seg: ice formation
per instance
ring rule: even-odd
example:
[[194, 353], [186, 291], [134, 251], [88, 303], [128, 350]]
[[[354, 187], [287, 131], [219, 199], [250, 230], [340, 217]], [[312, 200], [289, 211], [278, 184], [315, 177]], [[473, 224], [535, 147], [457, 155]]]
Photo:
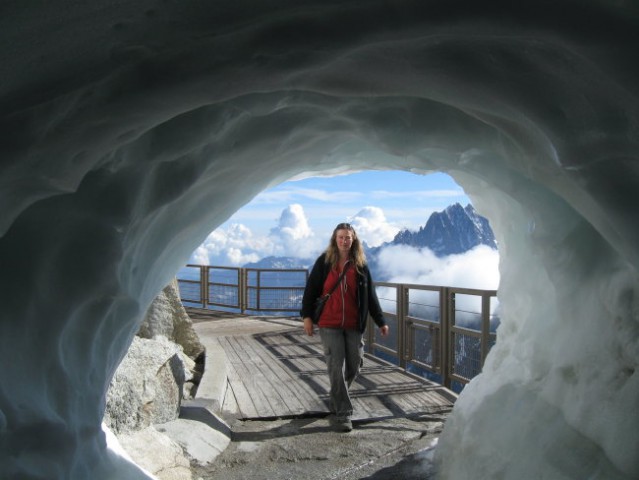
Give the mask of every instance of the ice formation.
[[639, 147], [639, 13], [633, 2], [583, 1], [369, 1], [175, 2], [94, 0], [90, 2], [3, 2], [0, 18], [0, 136], [2, 148], [0, 176], [0, 478], [134, 478], [130, 464], [109, 450], [101, 426], [106, 387], [151, 301], [206, 235], [260, 191], [294, 176], [378, 169], [449, 173], [465, 190], [480, 214], [488, 217], [500, 242], [502, 323], [484, 372], [464, 390], [435, 451], [440, 478], [457, 480], [482, 478], [639, 479], [639, 324], [637, 307]]

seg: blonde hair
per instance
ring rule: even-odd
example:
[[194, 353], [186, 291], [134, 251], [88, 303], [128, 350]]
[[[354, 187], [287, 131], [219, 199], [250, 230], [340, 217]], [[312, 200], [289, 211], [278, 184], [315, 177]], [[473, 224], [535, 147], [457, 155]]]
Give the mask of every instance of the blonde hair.
[[353, 227], [348, 223], [340, 223], [335, 228], [333, 232], [328, 246], [325, 252], [326, 256], [326, 263], [332, 266], [330, 268], [336, 268], [340, 258], [336, 239], [338, 230], [347, 230], [352, 233], [353, 239], [349, 253], [349, 260], [355, 265], [358, 272], [361, 272], [361, 268], [366, 264], [366, 257], [361, 243]]

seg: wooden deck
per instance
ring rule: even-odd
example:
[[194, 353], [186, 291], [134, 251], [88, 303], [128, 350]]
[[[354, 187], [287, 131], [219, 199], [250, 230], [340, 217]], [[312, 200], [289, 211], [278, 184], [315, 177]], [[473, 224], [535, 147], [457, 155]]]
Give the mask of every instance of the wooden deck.
[[[228, 389], [222, 410], [233, 411], [242, 419], [282, 418], [309, 415], [320, 415], [328, 413], [328, 393], [329, 387], [319, 334], [309, 337], [303, 333], [301, 322], [289, 319], [269, 320], [245, 317], [241, 319], [227, 318], [220, 327], [211, 331], [207, 341], [217, 341], [226, 354], [228, 366]], [[360, 374], [351, 387], [351, 397], [355, 406], [354, 418], [359, 420], [403, 416], [417, 416], [432, 413], [444, 413], [450, 411], [456, 398], [455, 394], [440, 385], [406, 373], [397, 367], [367, 354]], [[259, 322], [252, 328], [247, 328], [248, 322]]]

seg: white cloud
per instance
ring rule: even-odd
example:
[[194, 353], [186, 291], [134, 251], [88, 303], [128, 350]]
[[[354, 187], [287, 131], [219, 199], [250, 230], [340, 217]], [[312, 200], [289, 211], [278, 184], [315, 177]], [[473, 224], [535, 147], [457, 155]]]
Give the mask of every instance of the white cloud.
[[462, 254], [438, 258], [428, 248], [419, 249], [409, 246], [400, 245], [383, 248], [378, 257], [380, 273], [391, 282], [449, 286], [468, 288], [487, 289], [497, 289], [499, 282], [499, 252], [483, 245]]
[[[499, 252], [483, 245], [461, 254], [438, 258], [427, 248], [420, 249], [402, 245], [383, 248], [378, 257], [380, 275], [391, 283], [400, 283], [486, 290], [497, 290], [499, 283]], [[478, 321], [478, 314], [481, 310], [481, 298], [474, 295], [458, 294], [456, 297], [457, 323], [461, 325]], [[424, 291], [411, 293], [411, 302], [415, 305], [438, 305], [438, 294]], [[491, 313], [495, 313], [499, 306], [498, 300], [494, 297], [491, 301]], [[392, 298], [392, 293], [386, 292], [382, 296]]]
[[389, 223], [386, 218], [382, 209], [378, 207], [368, 206], [362, 209], [349, 220], [355, 229], [360, 239], [368, 245], [372, 247], [378, 246], [385, 242], [391, 241], [400, 230], [399, 228]]
[[208, 265], [210, 261], [209, 253], [206, 248], [201, 244], [191, 255], [189, 262], [190, 264], [203, 265]]
[[275, 255], [282, 256], [291, 256], [305, 258], [315, 255], [318, 251], [318, 246], [313, 232], [308, 223], [303, 207], [298, 204], [292, 204], [282, 211], [277, 227], [271, 229], [269, 237], [273, 242]]
[[263, 257], [271, 254], [272, 244], [266, 239], [254, 237], [250, 229], [242, 224], [233, 224], [227, 229], [219, 228], [211, 233], [201, 245], [195, 250], [191, 256], [190, 263], [227, 266], [237, 266], [256, 261]]
[[[241, 266], [250, 262], [255, 262], [267, 256], [288, 256], [302, 258], [315, 258], [325, 247], [328, 242], [328, 236], [317, 237], [309, 224], [304, 208], [298, 204], [292, 204], [282, 210], [275, 227], [265, 236], [256, 236], [246, 225], [235, 223], [226, 228], [219, 228], [210, 234], [191, 256], [190, 263], [226, 266]], [[499, 282], [499, 253], [483, 245], [461, 255], [438, 258], [428, 249], [418, 249], [406, 246], [391, 246], [383, 249], [379, 255], [379, 274], [391, 282], [487, 289], [496, 289]], [[399, 229], [388, 222], [382, 208], [367, 206], [349, 219], [361, 238], [371, 246], [376, 246], [393, 239]]]
[[300, 240], [314, 235], [309, 226], [302, 206], [298, 204], [293, 204], [285, 208], [282, 212], [277, 226], [271, 230], [271, 235], [294, 240]]

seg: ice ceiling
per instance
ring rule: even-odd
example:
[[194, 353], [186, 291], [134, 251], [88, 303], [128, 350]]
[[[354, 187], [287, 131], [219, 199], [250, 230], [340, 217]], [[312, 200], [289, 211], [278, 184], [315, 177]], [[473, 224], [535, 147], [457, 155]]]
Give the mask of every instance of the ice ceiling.
[[206, 235], [261, 190], [297, 175], [376, 169], [446, 172], [462, 185], [480, 213], [488, 217], [500, 241], [502, 326], [483, 373], [463, 393], [436, 449], [441, 479], [505, 478], [639, 479], [639, 326], [638, 311], [639, 221], [637, 210], [639, 179], [639, 12], [633, 1], [520, 2], [434, 1], [156, 1], [26, 2], [9, 0], [0, 7], [0, 166], [0, 478], [134, 478], [108, 449], [100, 427], [108, 382], [133, 337], [145, 308]]

